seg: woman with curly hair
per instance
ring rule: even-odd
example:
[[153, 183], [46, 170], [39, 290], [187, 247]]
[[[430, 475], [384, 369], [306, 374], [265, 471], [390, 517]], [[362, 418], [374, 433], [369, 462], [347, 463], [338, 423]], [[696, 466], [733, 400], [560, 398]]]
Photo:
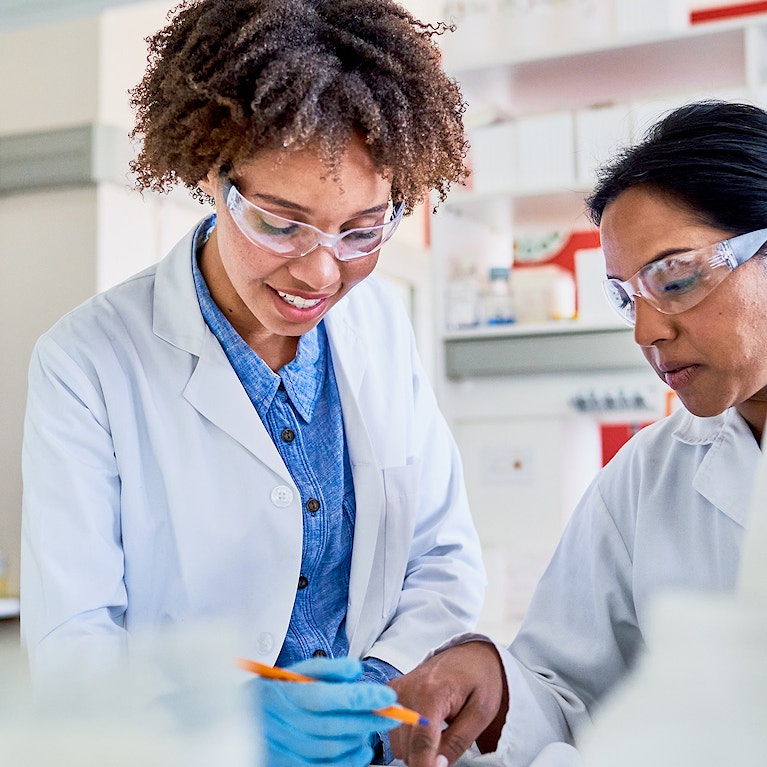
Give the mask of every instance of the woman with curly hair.
[[140, 151], [133, 164], [139, 188], [165, 191], [179, 183], [214, 203], [216, 213], [203, 219], [161, 262], [73, 310], [39, 340], [32, 358], [24, 445], [23, 638], [36, 674], [66, 663], [94, 664], [119, 659], [133, 631], [202, 619], [236, 619], [243, 629], [242, 655], [333, 681], [311, 685], [259, 684], [272, 762], [367, 764], [375, 735], [394, 724], [369, 712], [393, 702], [396, 694], [385, 683], [414, 667], [431, 647], [474, 624], [482, 601], [484, 574], [457, 451], [419, 362], [409, 321], [395, 292], [370, 273], [399, 222], [435, 189], [440, 198], [465, 175], [464, 104], [457, 84], [441, 70], [435, 27], [419, 22], [392, 0], [188, 0], [169, 14], [169, 24], [149, 39], [149, 68], [132, 95]]

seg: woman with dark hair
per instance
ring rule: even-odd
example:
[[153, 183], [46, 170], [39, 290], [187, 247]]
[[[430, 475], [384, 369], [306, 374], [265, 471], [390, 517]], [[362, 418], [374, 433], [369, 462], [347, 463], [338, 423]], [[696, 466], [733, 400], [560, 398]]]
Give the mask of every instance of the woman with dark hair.
[[32, 357], [23, 454], [24, 492], [22, 576], [22, 634], [36, 676], [64, 665], [92, 667], [120, 658], [131, 634], [160, 626], [235, 620], [245, 637], [239, 653], [269, 665], [292, 666], [334, 684], [263, 683], [266, 731], [273, 763], [368, 764], [372, 734], [393, 722], [369, 713], [396, 698], [385, 683], [416, 665], [429, 648], [474, 625], [483, 601], [484, 571], [466, 497], [459, 456], [420, 363], [409, 322], [398, 294], [371, 273], [399, 222], [435, 189], [439, 197], [465, 176], [464, 103], [457, 84], [442, 71], [435, 27], [419, 22], [393, 0], [186, 0], [170, 14], [168, 25], [149, 39], [149, 68], [132, 95], [140, 151], [133, 164], [139, 188], [165, 191], [179, 182], [216, 206], [160, 263], [73, 310], [40, 339]]
[[722, 102], [700, 102], [681, 107], [654, 126], [641, 143], [626, 150], [603, 169], [587, 207], [600, 229], [607, 270], [604, 293], [615, 310], [634, 327], [634, 337], [656, 374], [676, 393], [684, 407], [635, 435], [596, 477], [579, 504], [536, 591], [520, 631], [508, 649], [473, 635], [457, 638], [408, 675], [392, 682], [402, 702], [432, 719], [432, 727], [394, 733], [395, 750], [412, 767], [425, 767], [453, 761], [472, 745], [489, 755], [482, 764], [527, 765], [549, 744], [576, 741], [579, 729], [643, 653], [648, 607], [659, 593], [673, 588], [727, 593], [735, 588], [751, 490], [767, 414], [767, 113], [753, 106]]

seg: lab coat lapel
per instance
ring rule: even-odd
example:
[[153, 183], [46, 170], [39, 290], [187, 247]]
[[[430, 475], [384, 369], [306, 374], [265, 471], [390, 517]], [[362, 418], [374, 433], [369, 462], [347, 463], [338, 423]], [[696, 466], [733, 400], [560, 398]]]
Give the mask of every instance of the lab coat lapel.
[[[730, 428], [726, 429], [719, 425], [714, 431], [708, 423], [718, 423], [721, 418], [699, 419], [688, 419], [689, 425], [685, 431], [679, 430], [680, 438], [692, 444], [708, 439], [712, 444], [700, 464], [693, 481], [693, 487], [715, 506], [741, 526], [747, 526], [753, 480], [760, 455], [759, 445], [753, 437], [747, 424], [733, 407], [724, 414], [725, 423], [729, 422]], [[728, 479], [734, 476], [740, 477], [736, 483]]]
[[356, 510], [353, 553], [351, 566], [347, 623], [347, 633], [350, 644], [350, 654], [356, 645], [354, 638], [362, 616], [362, 608], [377, 607], [379, 616], [383, 594], [383, 551], [377, 549], [384, 538], [383, 532], [385, 497], [383, 479], [364, 416], [359, 397], [361, 385], [367, 369], [368, 350], [346, 320], [343, 306], [339, 305], [327, 316], [326, 321], [334, 368], [342, 407], [345, 433], [351, 461], [355, 488]]
[[200, 358], [182, 394], [203, 416], [240, 443], [285, 482], [292, 484], [292, 479], [269, 435], [218, 341], [207, 326], [201, 313], [192, 275], [191, 263], [195, 226], [157, 266], [153, 312], [153, 327], [155, 334], [177, 347]]
[[284, 481], [293, 484], [290, 475], [278, 451], [214, 335], [209, 332], [205, 338], [198, 363], [184, 391], [184, 396], [203, 416], [239, 442]]

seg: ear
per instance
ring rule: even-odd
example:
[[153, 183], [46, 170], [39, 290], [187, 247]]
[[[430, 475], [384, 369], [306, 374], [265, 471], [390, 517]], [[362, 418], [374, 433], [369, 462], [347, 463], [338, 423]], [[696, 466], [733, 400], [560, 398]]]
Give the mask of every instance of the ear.
[[212, 169], [207, 175], [198, 182], [198, 187], [206, 194], [212, 198], [215, 198], [219, 186], [218, 179], [218, 173]]

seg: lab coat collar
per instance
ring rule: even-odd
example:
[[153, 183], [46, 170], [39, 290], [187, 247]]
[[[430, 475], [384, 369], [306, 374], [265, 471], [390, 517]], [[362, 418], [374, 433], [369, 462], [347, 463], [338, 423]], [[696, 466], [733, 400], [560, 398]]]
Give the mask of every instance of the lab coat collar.
[[356, 397], [359, 392], [367, 365], [368, 355], [368, 350], [356, 330], [349, 317], [348, 304], [349, 295], [347, 293], [332, 309], [326, 316], [324, 321], [327, 331], [332, 353], [332, 357], [337, 376], [339, 367], [343, 370], [343, 374], [350, 393]]
[[153, 309], [153, 330], [156, 335], [171, 344], [199, 357], [205, 344], [206, 335], [211, 335], [200, 310], [195, 288], [191, 265], [192, 249], [198, 230], [204, 229], [209, 222], [206, 218], [187, 234], [156, 267], [155, 286]]
[[156, 335], [171, 344], [199, 358], [182, 395], [206, 418], [243, 445], [284, 482], [294, 486], [289, 472], [218, 341], [205, 322], [201, 312], [194, 285], [191, 262], [193, 245], [197, 232], [210, 224], [207, 218], [186, 235], [157, 266], [153, 310], [153, 329]]
[[747, 423], [733, 407], [719, 415], [708, 418], [697, 417], [685, 411], [680, 415], [680, 424], [673, 434], [679, 441], [692, 445], [711, 445], [696, 472], [693, 482], [693, 488], [739, 525], [746, 527], [755, 472], [760, 454], [760, 449]]
[[364, 497], [364, 504], [358, 503], [356, 514], [346, 629], [350, 644], [350, 655], [359, 652], [364, 631], [363, 609], [367, 601], [365, 596], [370, 588], [383, 588], [377, 581], [382, 581], [382, 561], [376, 555], [377, 543], [383, 535], [385, 492], [383, 477], [365, 420], [364, 407], [360, 405], [359, 395], [368, 362], [369, 351], [357, 331], [348, 312], [348, 296], [339, 302], [325, 318], [337, 384], [342, 405], [345, 431], [351, 461], [356, 497]]

